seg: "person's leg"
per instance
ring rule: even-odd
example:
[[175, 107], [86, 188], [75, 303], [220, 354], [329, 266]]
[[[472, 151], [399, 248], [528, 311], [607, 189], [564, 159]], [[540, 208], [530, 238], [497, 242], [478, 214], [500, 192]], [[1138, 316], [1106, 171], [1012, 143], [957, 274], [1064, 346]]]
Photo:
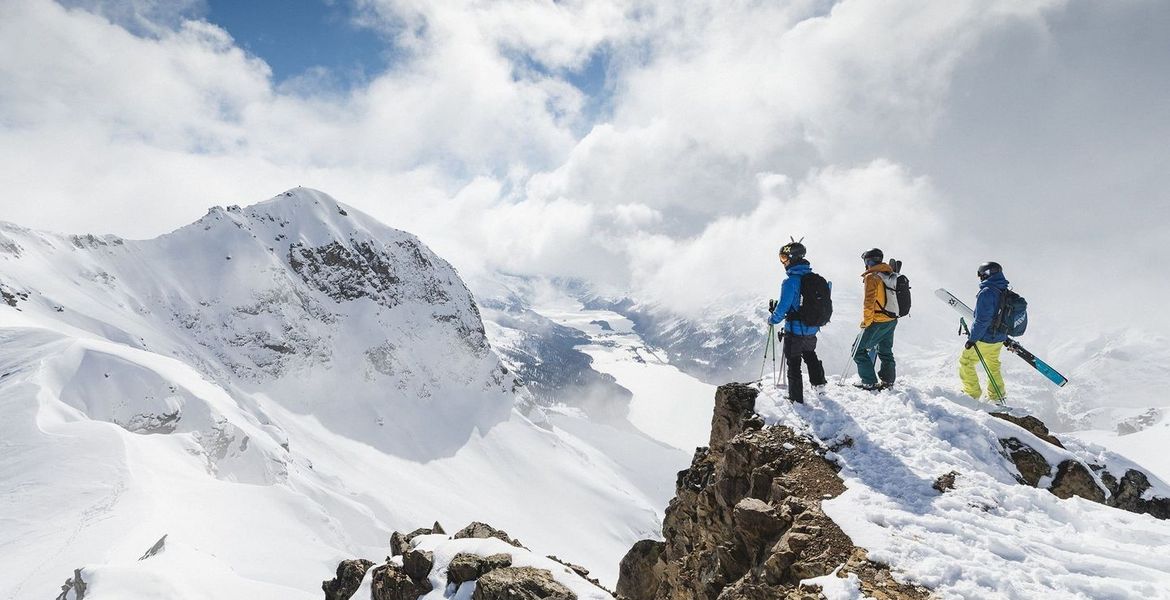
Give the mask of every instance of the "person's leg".
[[959, 376], [963, 384], [964, 392], [975, 399], [979, 399], [982, 394], [982, 390], [976, 369], [979, 363], [978, 356], [973, 348], [968, 348], [963, 351], [959, 360]]
[[878, 375], [879, 379], [886, 384], [894, 384], [896, 377], [896, 364], [892, 349], [897, 320], [886, 323], [877, 324], [883, 328], [881, 334], [877, 342], [877, 355], [881, 362], [881, 366]]
[[875, 385], [877, 382], [877, 377], [872, 360], [870, 356], [870, 351], [874, 345], [873, 341], [876, 323], [866, 328], [863, 332], [854, 354], [853, 358], [857, 366], [857, 371], [863, 385], [864, 384]]
[[813, 336], [805, 336], [808, 338], [804, 342], [801, 355], [808, 369], [810, 383], [814, 386], [826, 385], [827, 381], [823, 364], [816, 353], [817, 338], [814, 334]]
[[[1006, 395], [1006, 388], [1002, 377], [1000, 355], [1003, 347], [1003, 343], [999, 343], [989, 344], [981, 342], [977, 342], [977, 347], [981, 353], [987, 365], [987, 369], [989, 372], [989, 377], [993, 383], [988, 384], [988, 395], [992, 400], [1003, 401]], [[998, 388], [998, 396], [996, 391]]]
[[784, 337], [783, 354], [788, 370], [788, 381], [787, 385], [788, 397], [792, 402], [803, 402], [803, 380], [801, 372], [801, 361], [802, 337], [787, 332]]

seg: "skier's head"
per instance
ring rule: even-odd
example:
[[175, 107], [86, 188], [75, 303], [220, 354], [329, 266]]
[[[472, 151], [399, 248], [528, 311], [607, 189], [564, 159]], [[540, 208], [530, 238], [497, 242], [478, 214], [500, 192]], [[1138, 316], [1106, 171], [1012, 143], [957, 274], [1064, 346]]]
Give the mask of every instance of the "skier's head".
[[978, 267], [977, 274], [980, 280], [982, 281], [987, 279], [994, 274], [998, 273], [1002, 273], [1002, 268], [1000, 264], [994, 261], [990, 261], [982, 264]]
[[882, 250], [878, 248], [873, 248], [863, 253], [861, 256], [867, 268], [883, 262], [884, 258], [884, 254]]
[[792, 241], [787, 243], [780, 249], [779, 254], [781, 261], [786, 265], [797, 260], [805, 258], [807, 251], [806, 247], [799, 241]]

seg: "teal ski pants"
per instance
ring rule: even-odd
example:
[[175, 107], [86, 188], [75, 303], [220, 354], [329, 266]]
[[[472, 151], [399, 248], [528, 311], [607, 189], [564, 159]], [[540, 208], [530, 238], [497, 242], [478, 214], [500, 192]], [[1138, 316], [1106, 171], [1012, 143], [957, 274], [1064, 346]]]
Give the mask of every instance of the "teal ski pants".
[[[881, 381], [887, 383], [894, 383], [896, 375], [896, 364], [892, 349], [897, 320], [875, 323], [864, 329], [853, 358], [857, 366], [857, 370], [862, 382], [866, 384], [877, 384], [880, 376]], [[881, 363], [880, 369], [875, 374], [875, 364], [871, 354], [874, 350]]]

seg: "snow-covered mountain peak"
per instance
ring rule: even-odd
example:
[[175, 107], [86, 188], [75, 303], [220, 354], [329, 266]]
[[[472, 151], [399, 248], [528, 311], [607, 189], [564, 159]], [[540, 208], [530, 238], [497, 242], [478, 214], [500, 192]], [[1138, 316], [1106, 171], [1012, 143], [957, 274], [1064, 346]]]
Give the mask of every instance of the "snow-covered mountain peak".
[[[559, 549], [560, 524], [574, 520], [610, 523], [605, 533], [581, 539], [570, 555], [613, 556], [628, 542], [657, 528], [661, 498], [649, 499], [627, 471], [578, 435], [520, 414], [529, 397], [488, 344], [476, 302], [454, 268], [419, 240], [313, 190], [298, 188], [253, 206], [216, 208], [192, 224], [150, 240], [41, 232], [5, 223], [0, 230], [0, 439], [21, 452], [0, 454], [0, 480], [13, 490], [1, 511], [0, 548], [22, 548], [20, 553], [0, 553], [0, 572], [22, 574], [0, 582], [0, 597], [36, 595], [77, 565], [95, 565], [159, 596], [180, 597], [169, 592], [187, 566], [160, 562], [123, 569], [165, 533], [172, 558], [189, 557], [207, 577], [191, 583], [193, 597], [308, 597], [343, 556], [377, 555], [390, 531], [429, 515], [498, 522], [539, 546]], [[616, 445], [657, 448], [651, 441], [617, 430], [594, 431], [582, 424], [581, 435]], [[266, 557], [291, 551], [277, 566]], [[598, 565], [612, 581], [615, 564]], [[29, 518], [47, 506], [53, 517]]]
[[406, 239], [414, 236], [388, 226], [358, 210], [338, 202], [328, 194], [314, 189], [297, 187], [281, 193], [267, 200], [243, 207], [237, 205], [211, 207], [206, 215], [175, 233], [190, 229], [209, 231], [221, 227], [234, 227], [241, 231], [264, 234], [268, 233], [285, 234], [283, 240], [310, 245], [319, 245], [351, 239]]

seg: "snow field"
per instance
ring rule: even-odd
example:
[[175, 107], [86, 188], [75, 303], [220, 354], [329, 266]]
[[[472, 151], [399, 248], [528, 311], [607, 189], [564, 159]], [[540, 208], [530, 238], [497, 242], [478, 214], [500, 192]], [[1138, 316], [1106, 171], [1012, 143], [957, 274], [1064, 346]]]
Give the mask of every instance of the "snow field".
[[[914, 381], [902, 379], [898, 388], [876, 394], [830, 384], [824, 393], [795, 406], [781, 399], [781, 391], [766, 382], [756, 408], [770, 422], [784, 424], [814, 436], [830, 448], [848, 488], [840, 497], [825, 502], [824, 509], [858, 545], [869, 549], [871, 559], [890, 564], [899, 576], [931, 588], [945, 598], [1170, 598], [1170, 523], [1108, 507], [1078, 498], [1062, 501], [1047, 491], [1016, 484], [1014, 466], [999, 453], [998, 438], [1011, 434], [1058, 460], [1071, 454], [1044, 445], [1022, 429], [991, 416], [958, 394], [924, 393], [914, 388]], [[941, 495], [930, 487], [937, 477], [951, 471], [959, 472], [955, 489]], [[1161, 490], [1167, 489], [1164, 482], [1153, 482]]]

